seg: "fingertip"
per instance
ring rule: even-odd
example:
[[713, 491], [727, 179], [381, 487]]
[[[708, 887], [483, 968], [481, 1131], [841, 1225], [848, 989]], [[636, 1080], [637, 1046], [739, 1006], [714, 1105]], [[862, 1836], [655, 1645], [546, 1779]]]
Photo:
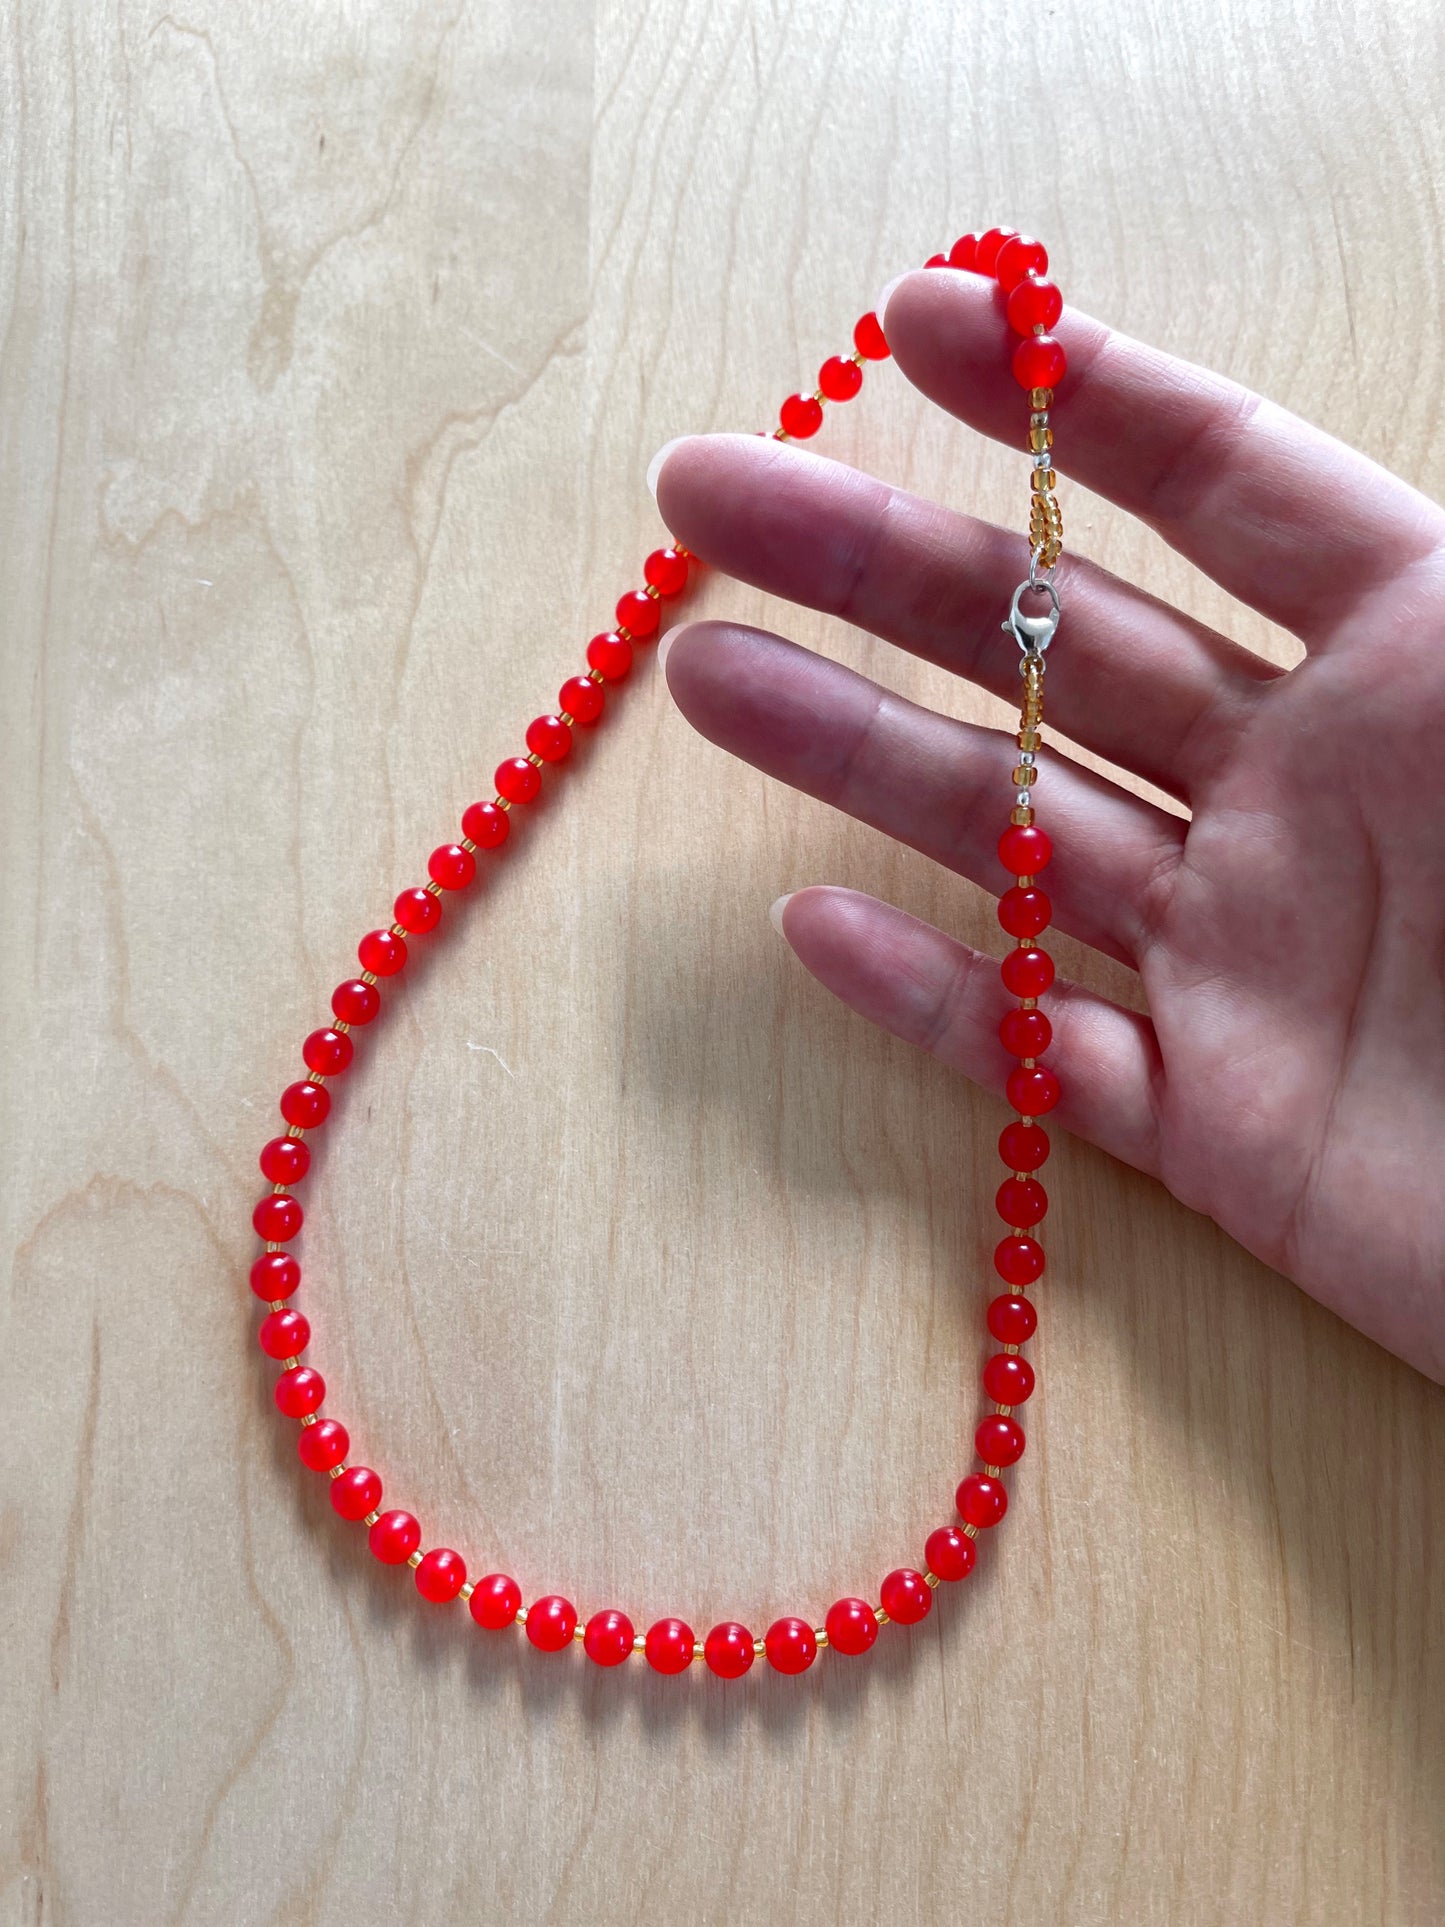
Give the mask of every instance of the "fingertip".
[[770, 921], [779, 934], [786, 936], [783, 924], [783, 913], [794, 892], [788, 892], [779, 896], [770, 904], [768, 913]]

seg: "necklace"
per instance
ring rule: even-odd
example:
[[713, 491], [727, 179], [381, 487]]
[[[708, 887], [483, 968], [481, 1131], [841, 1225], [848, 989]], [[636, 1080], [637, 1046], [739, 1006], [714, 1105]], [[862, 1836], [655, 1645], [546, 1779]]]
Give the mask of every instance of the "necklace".
[[[1037, 1120], [1059, 1100], [1057, 1076], [1039, 1061], [1051, 1042], [1051, 1024], [1037, 1002], [1054, 980], [1053, 961], [1035, 941], [1050, 923], [1051, 906], [1036, 880], [1051, 858], [1051, 841], [1033, 820], [1046, 651], [1061, 614], [1052, 572], [1063, 547], [1048, 414], [1067, 361], [1050, 331], [1063, 309], [1042, 244], [1012, 229], [998, 227], [964, 237], [925, 264], [973, 271], [997, 281], [1015, 335], [1011, 371], [1030, 401], [1027, 447], [1032, 459], [1028, 568], [1002, 625], [1020, 646], [1022, 687], [1012, 805], [998, 847], [1001, 866], [1014, 880], [998, 901], [999, 924], [1016, 942], [1001, 964], [1002, 983], [1014, 1002], [1000, 1020], [1000, 1041], [1017, 1062], [1006, 1080], [1006, 1098], [1016, 1114], [998, 1140], [1006, 1175], [995, 1200], [1006, 1231], [993, 1256], [1004, 1290], [987, 1305], [986, 1327], [1000, 1349], [983, 1365], [982, 1384], [995, 1409], [977, 1427], [975, 1444], [982, 1469], [965, 1475], [955, 1494], [962, 1525], [941, 1525], [926, 1538], [922, 1570], [901, 1566], [882, 1579], [878, 1605], [858, 1596], [836, 1600], [819, 1627], [804, 1617], [779, 1617], [759, 1639], [742, 1623], [725, 1620], [699, 1641], [682, 1618], [661, 1618], [643, 1635], [620, 1609], [599, 1609], [583, 1623], [569, 1598], [550, 1593], [525, 1606], [517, 1580], [497, 1571], [472, 1581], [462, 1555], [443, 1546], [421, 1551], [422, 1526], [406, 1509], [381, 1510], [383, 1480], [370, 1466], [350, 1463], [350, 1436], [341, 1421], [321, 1414], [326, 1388], [320, 1372], [300, 1360], [311, 1340], [310, 1322], [293, 1304], [302, 1269], [290, 1250], [305, 1215], [294, 1191], [310, 1168], [308, 1134], [324, 1126], [331, 1106], [328, 1082], [349, 1072], [355, 1053], [354, 1035], [379, 1016], [383, 986], [406, 968], [409, 943], [439, 926], [446, 894], [465, 890], [476, 878], [478, 852], [495, 861], [510, 833], [509, 813], [539, 796], [543, 770], [566, 761], [576, 728], [593, 728], [605, 713], [605, 686], [628, 675], [637, 645], [658, 635], [663, 607], [688, 589], [691, 552], [675, 541], [646, 557], [643, 588], [626, 591], [616, 604], [616, 627], [593, 637], [586, 650], [587, 670], [562, 683], [557, 712], [537, 716], [525, 730], [526, 755], [506, 758], [494, 772], [495, 794], [464, 811], [461, 838], [431, 852], [428, 883], [399, 893], [391, 923], [361, 938], [359, 975], [340, 983], [331, 997], [334, 1022], [305, 1038], [302, 1054], [308, 1073], [279, 1099], [286, 1132], [264, 1145], [258, 1162], [271, 1188], [255, 1206], [252, 1224], [266, 1247], [250, 1268], [250, 1288], [268, 1308], [259, 1330], [260, 1349], [283, 1367], [273, 1393], [280, 1414], [300, 1422], [298, 1452], [305, 1468], [329, 1475], [331, 1505], [342, 1520], [366, 1526], [369, 1550], [383, 1565], [411, 1567], [420, 1598], [437, 1606], [465, 1600], [475, 1624], [495, 1634], [520, 1623], [534, 1649], [552, 1654], [579, 1642], [589, 1660], [608, 1668], [639, 1654], [658, 1672], [676, 1675], [700, 1659], [719, 1678], [738, 1679], [761, 1657], [782, 1674], [805, 1672], [823, 1647], [848, 1656], [866, 1653], [888, 1622], [912, 1626], [928, 1616], [939, 1584], [963, 1580], [974, 1568], [978, 1535], [1001, 1522], [1009, 1501], [1001, 1473], [1021, 1458], [1026, 1438], [1016, 1414], [1034, 1390], [1034, 1372], [1020, 1350], [1036, 1330], [1037, 1311], [1026, 1294], [1045, 1269], [1037, 1231], [1048, 1201], [1037, 1175], [1049, 1154], [1049, 1138]], [[792, 395], [781, 405], [776, 440], [807, 440], [821, 428], [826, 404], [848, 401], [861, 390], [865, 365], [890, 356], [878, 316], [870, 311], [854, 326], [854, 352], [824, 361], [813, 393]], [[1024, 597], [1042, 595], [1043, 613], [1024, 613]]]

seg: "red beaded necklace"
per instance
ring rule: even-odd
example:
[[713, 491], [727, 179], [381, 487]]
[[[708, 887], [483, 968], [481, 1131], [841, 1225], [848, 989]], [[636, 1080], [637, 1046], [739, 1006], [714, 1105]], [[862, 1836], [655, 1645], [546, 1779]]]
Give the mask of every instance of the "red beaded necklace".
[[[641, 1635], [625, 1612], [604, 1608], [582, 1622], [570, 1599], [551, 1593], [525, 1607], [517, 1580], [495, 1571], [472, 1582], [461, 1554], [440, 1546], [422, 1553], [419, 1521], [405, 1509], [381, 1510], [383, 1481], [371, 1467], [349, 1463], [350, 1435], [337, 1419], [320, 1415], [326, 1387], [319, 1371], [299, 1361], [312, 1336], [308, 1319], [291, 1305], [302, 1271], [287, 1247], [300, 1233], [304, 1210], [293, 1192], [310, 1168], [307, 1134], [324, 1124], [330, 1108], [328, 1081], [349, 1071], [356, 1032], [377, 1018], [382, 986], [406, 967], [409, 941], [438, 927], [445, 893], [467, 889], [477, 874], [477, 851], [498, 852], [508, 839], [510, 811], [538, 797], [544, 768], [565, 762], [577, 727], [592, 728], [604, 714], [604, 686], [628, 675], [636, 643], [656, 637], [663, 604], [688, 587], [690, 553], [678, 542], [650, 553], [643, 566], [645, 587], [626, 592], [616, 604], [616, 626], [587, 645], [587, 671], [562, 684], [558, 712], [537, 717], [526, 730], [527, 755], [505, 759], [495, 771], [495, 796], [464, 811], [461, 839], [432, 851], [427, 885], [400, 892], [391, 926], [369, 932], [359, 943], [360, 975], [338, 984], [331, 1000], [335, 1023], [306, 1037], [302, 1052], [308, 1075], [283, 1091], [279, 1107], [288, 1129], [260, 1152], [260, 1170], [274, 1188], [256, 1204], [252, 1223], [266, 1247], [250, 1268], [250, 1288], [269, 1308], [258, 1333], [261, 1349], [284, 1366], [273, 1393], [280, 1413], [300, 1421], [299, 1456], [308, 1469], [329, 1474], [331, 1503], [341, 1519], [366, 1525], [370, 1550], [383, 1565], [412, 1567], [421, 1599], [439, 1606], [463, 1599], [478, 1626], [495, 1633], [521, 1623], [533, 1648], [551, 1654], [579, 1642], [590, 1661], [610, 1668], [640, 1653], [658, 1673], [682, 1673], [698, 1658], [719, 1678], [737, 1679], [761, 1657], [782, 1674], [804, 1672], [824, 1646], [850, 1657], [869, 1650], [888, 1621], [912, 1626], [929, 1614], [938, 1584], [963, 1580], [975, 1566], [977, 1534], [1001, 1521], [1008, 1506], [1002, 1471], [1022, 1456], [1026, 1438], [1015, 1414], [1034, 1390], [1034, 1372], [1019, 1350], [1036, 1330], [1037, 1314], [1025, 1291], [1043, 1274], [1044, 1254], [1035, 1234], [1048, 1202], [1037, 1175], [1051, 1148], [1038, 1119], [1058, 1102], [1059, 1081], [1038, 1059], [1049, 1047], [1052, 1026], [1036, 1002], [1054, 980], [1053, 962], [1034, 941], [1050, 922], [1050, 902], [1034, 881], [1051, 857], [1050, 838], [1035, 825], [1032, 797], [1040, 735], [1044, 653], [1059, 621], [1060, 599], [1050, 575], [1063, 547], [1048, 410], [1067, 363], [1050, 332], [1063, 307], [1041, 243], [1005, 227], [963, 237], [929, 262], [996, 277], [1014, 333], [1013, 374], [1030, 399], [1028, 446], [1032, 459], [1029, 568], [1003, 624], [1020, 646], [1023, 685], [1012, 809], [998, 848], [1004, 870], [1017, 879], [998, 902], [999, 923], [1018, 942], [1001, 963], [1002, 984], [1016, 1001], [1000, 1021], [1001, 1042], [1019, 1061], [1006, 1080], [1007, 1101], [1018, 1114], [1002, 1131], [999, 1150], [1009, 1173], [998, 1190], [997, 1208], [1008, 1230], [993, 1258], [1007, 1289], [987, 1306], [987, 1329], [1000, 1348], [983, 1366], [983, 1385], [995, 1409], [979, 1423], [975, 1443], [982, 1469], [965, 1476], [955, 1495], [962, 1526], [942, 1525], [926, 1539], [923, 1570], [902, 1566], [882, 1579], [879, 1604], [850, 1596], [833, 1603], [819, 1627], [800, 1617], [779, 1617], [761, 1639], [737, 1621], [720, 1623], [700, 1641], [684, 1620], [665, 1617]], [[890, 354], [876, 313], [857, 321], [852, 355], [828, 358], [812, 394], [795, 394], [782, 403], [776, 439], [808, 439], [821, 427], [825, 405], [858, 394], [865, 364]], [[1047, 598], [1043, 614], [1023, 614], [1020, 603], [1031, 593]]]

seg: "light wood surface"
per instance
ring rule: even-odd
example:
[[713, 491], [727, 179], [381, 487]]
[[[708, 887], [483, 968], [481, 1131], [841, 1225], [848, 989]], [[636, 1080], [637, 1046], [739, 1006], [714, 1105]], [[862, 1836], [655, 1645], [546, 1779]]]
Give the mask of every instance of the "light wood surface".
[[[0, 1340], [0, 1921], [11, 1927], [179, 1922], [1424, 1923], [1445, 1918], [1445, 1400], [1137, 1176], [1078, 1145], [1059, 1150], [1031, 1440], [1005, 1530], [924, 1627], [794, 1681], [608, 1675], [427, 1609], [340, 1524], [273, 1413], [246, 1276], [257, 1151], [333, 982], [567, 673], [658, 532], [643, 468], [670, 434], [765, 424], [896, 271], [991, 217], [1042, 233], [1076, 305], [1267, 391], [1429, 488], [1440, 472], [1439, 15], [1423, 0], [1349, 14], [1326, 4], [756, 4], [280, 6], [12, 0], [0, 42], [0, 449], [4, 1238], [13, 1255]], [[990, 899], [731, 761], [681, 722], [649, 661], [367, 1041], [310, 1183], [305, 1302], [334, 1408], [433, 1541], [637, 1619], [812, 1612], [919, 1553], [969, 1457], [1001, 1106], [833, 1005], [768, 928], [769, 900], [806, 881], [847, 881], [989, 943]], [[932, 415], [889, 367], [827, 428], [827, 451], [1017, 527], [1025, 462]], [[1106, 505], [1066, 487], [1073, 544], [1282, 656], [1291, 648]], [[871, 640], [712, 580], [698, 607], [768, 622], [956, 713], [994, 718], [989, 701]], [[1127, 996], [1124, 974], [1061, 942], [1063, 967]]]

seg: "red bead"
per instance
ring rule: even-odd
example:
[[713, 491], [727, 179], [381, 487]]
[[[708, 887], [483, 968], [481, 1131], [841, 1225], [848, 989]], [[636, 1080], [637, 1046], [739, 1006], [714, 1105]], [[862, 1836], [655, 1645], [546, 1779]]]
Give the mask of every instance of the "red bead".
[[1046, 275], [1048, 267], [1047, 250], [1041, 242], [1025, 234], [1015, 234], [1000, 247], [994, 265], [994, 274], [1005, 294], [1010, 294], [1027, 274]]
[[879, 1628], [873, 1608], [867, 1601], [854, 1597], [844, 1597], [831, 1606], [825, 1618], [825, 1629], [831, 1649], [847, 1656], [858, 1656], [868, 1651], [877, 1639]]
[[1008, 934], [1018, 938], [1034, 937], [1047, 927], [1051, 919], [1051, 902], [1046, 893], [1035, 887], [1014, 885], [999, 900], [997, 912], [999, 923]]
[[267, 1180], [276, 1184], [290, 1185], [301, 1181], [309, 1170], [310, 1152], [300, 1139], [284, 1136], [270, 1140], [262, 1149], [259, 1160], [260, 1169]]
[[306, 1349], [310, 1339], [309, 1321], [298, 1311], [289, 1309], [270, 1313], [259, 1328], [258, 1339], [261, 1348], [266, 1355], [277, 1361], [298, 1355]]
[[971, 231], [956, 240], [949, 252], [949, 263], [954, 269], [973, 270], [975, 266], [978, 240], [978, 235]]
[[764, 1636], [765, 1651], [769, 1664], [780, 1673], [795, 1675], [805, 1671], [815, 1660], [818, 1650], [816, 1634], [807, 1621], [796, 1617], [785, 1617], [775, 1621]]
[[508, 814], [491, 801], [478, 801], [469, 806], [462, 819], [463, 834], [471, 842], [484, 849], [495, 849], [505, 842], [509, 834], [510, 824]]
[[891, 353], [877, 315], [871, 311], [858, 319], [853, 332], [854, 347], [868, 360], [888, 359]]
[[1053, 1072], [1043, 1065], [1037, 1065], [1032, 1068], [1017, 1067], [1008, 1074], [1005, 1087], [1006, 1097], [1010, 1105], [1024, 1116], [1035, 1116], [1047, 1113], [1056, 1106], [1060, 1095], [1059, 1081]]
[[678, 1618], [666, 1618], [655, 1623], [648, 1631], [645, 1642], [645, 1656], [650, 1666], [659, 1673], [670, 1675], [681, 1673], [690, 1665], [694, 1656], [695, 1639], [692, 1629]]
[[986, 1317], [988, 1331], [1000, 1343], [1018, 1345], [1027, 1342], [1033, 1335], [1037, 1326], [1037, 1310], [1029, 1299], [1015, 1294], [1001, 1294], [990, 1302]]
[[1037, 997], [1048, 989], [1053, 982], [1055, 972], [1052, 958], [1044, 951], [1034, 948], [1016, 948], [1003, 958], [1000, 968], [1002, 980], [1006, 989], [1017, 997]]
[[331, 1483], [330, 1498], [332, 1506], [343, 1519], [353, 1523], [359, 1522], [369, 1516], [379, 1506], [382, 1495], [382, 1481], [375, 1471], [365, 1466], [351, 1466]]
[[1030, 338], [1038, 325], [1050, 331], [1061, 316], [1063, 304], [1060, 290], [1054, 283], [1033, 274], [1026, 274], [1009, 293], [1006, 308], [1007, 320], [1014, 333]]
[[1001, 1020], [999, 1034], [1004, 1048], [1017, 1057], [1038, 1057], [1048, 1049], [1052, 1039], [1052, 1026], [1046, 1014], [1036, 1009], [1013, 1009], [1006, 1012]]
[[353, 1026], [364, 1027], [377, 1016], [380, 1006], [380, 996], [375, 986], [357, 977], [340, 983], [332, 993], [331, 1005], [336, 1018]]
[[625, 593], [616, 604], [615, 613], [619, 628], [626, 627], [634, 638], [645, 639], [657, 632], [661, 617], [658, 601], [643, 591], [631, 591]]
[[746, 1627], [736, 1622], [722, 1622], [708, 1633], [704, 1642], [704, 1659], [710, 1670], [722, 1679], [734, 1679], [742, 1676], [752, 1667], [754, 1656], [754, 1639]]
[[372, 1553], [380, 1562], [390, 1565], [398, 1565], [407, 1562], [419, 1546], [421, 1534], [419, 1523], [414, 1516], [403, 1510], [392, 1510], [383, 1514], [370, 1529], [368, 1543]]
[[633, 661], [633, 650], [630, 641], [612, 632], [606, 632], [593, 637], [586, 651], [588, 665], [608, 681], [622, 680], [628, 673]]
[[594, 1614], [589, 1620], [584, 1631], [583, 1648], [588, 1658], [601, 1667], [613, 1667], [625, 1661], [632, 1652], [635, 1635], [633, 1624], [625, 1614], [616, 1610], [608, 1609]]
[[1032, 1178], [1020, 1178], [1010, 1176], [1001, 1184], [996, 1195], [996, 1209], [1007, 1225], [1028, 1228], [1040, 1222], [1047, 1212], [1047, 1195], [1042, 1185]]
[[393, 903], [394, 920], [411, 935], [425, 934], [435, 929], [442, 919], [442, 907], [438, 897], [432, 892], [420, 886], [401, 891]]
[[1035, 1282], [1043, 1273], [1045, 1262], [1043, 1248], [1033, 1239], [1026, 1236], [1004, 1238], [995, 1248], [994, 1261], [996, 1271], [1008, 1284], [1025, 1287]]
[[318, 1472], [327, 1472], [344, 1461], [350, 1448], [349, 1436], [345, 1427], [337, 1420], [326, 1418], [309, 1427], [303, 1427], [298, 1436], [298, 1454], [307, 1469]]
[[880, 1589], [880, 1603], [891, 1621], [905, 1625], [916, 1624], [926, 1617], [931, 1608], [933, 1595], [922, 1575], [911, 1569], [897, 1569], [886, 1576]]
[[494, 777], [495, 785], [499, 795], [513, 804], [526, 804], [535, 799], [541, 789], [541, 779], [538, 769], [525, 756], [506, 760], [497, 767]]
[[846, 401], [856, 396], [862, 385], [862, 370], [859, 364], [851, 358], [832, 356], [821, 367], [818, 378], [818, 387], [829, 400], [837, 402]]
[[1013, 1418], [995, 1414], [984, 1418], [976, 1430], [975, 1445], [980, 1458], [985, 1465], [1005, 1467], [1015, 1464], [1022, 1457], [1026, 1441], [1022, 1428]]
[[925, 269], [933, 269], [949, 265], [947, 257], [941, 253], [935, 253], [926, 260], [924, 264]]
[[528, 726], [525, 739], [528, 749], [547, 762], [560, 762], [570, 754], [573, 746], [572, 730], [556, 715], [545, 715], [535, 718]]
[[999, 1150], [1004, 1163], [1014, 1170], [1029, 1171], [1038, 1169], [1049, 1158], [1050, 1142], [1046, 1132], [1038, 1125], [1026, 1125], [1014, 1120], [1000, 1133]]
[[565, 681], [559, 692], [559, 705], [562, 712], [571, 716], [576, 723], [583, 725], [595, 724], [605, 708], [605, 697], [602, 688], [589, 676], [576, 676]]
[[1052, 335], [1028, 335], [1020, 340], [1014, 352], [1012, 363], [1014, 378], [1024, 390], [1057, 387], [1066, 372], [1067, 362], [1064, 348]]
[[399, 973], [407, 962], [407, 947], [403, 938], [389, 929], [378, 929], [367, 934], [358, 945], [358, 956], [363, 968], [378, 977], [388, 978]]
[[267, 1302], [281, 1301], [292, 1295], [299, 1286], [301, 1279], [300, 1265], [292, 1255], [276, 1252], [261, 1254], [252, 1264], [249, 1276], [250, 1287], [257, 1297]]
[[298, 1366], [280, 1374], [274, 1389], [274, 1400], [279, 1411], [286, 1417], [300, 1418], [316, 1411], [325, 1399], [325, 1383], [320, 1373], [309, 1367]]
[[572, 1640], [577, 1622], [576, 1608], [563, 1596], [547, 1596], [537, 1601], [529, 1610], [525, 1630], [529, 1642], [541, 1652], [555, 1652], [563, 1650]]
[[253, 1212], [253, 1225], [258, 1235], [267, 1243], [284, 1243], [295, 1237], [301, 1228], [304, 1216], [300, 1203], [293, 1197], [286, 1194], [269, 1194], [258, 1202]]
[[780, 424], [786, 434], [797, 439], [806, 439], [815, 434], [822, 425], [823, 411], [821, 403], [811, 395], [795, 394], [786, 399], [780, 409]]
[[665, 596], [677, 595], [686, 587], [688, 579], [688, 558], [672, 546], [652, 551], [644, 562], [644, 577], [647, 583]]
[[991, 1357], [984, 1366], [982, 1377], [985, 1390], [996, 1404], [1013, 1408], [1025, 1403], [1032, 1394], [1035, 1383], [1035, 1373], [1027, 1360], [1015, 1354], [999, 1353]]
[[445, 1548], [434, 1548], [425, 1553], [415, 1571], [416, 1588], [424, 1600], [437, 1604], [447, 1604], [455, 1599], [466, 1582], [466, 1568], [464, 1559], [455, 1551]]
[[982, 274], [992, 276], [995, 272], [998, 256], [1005, 241], [1013, 238], [1017, 231], [1009, 227], [993, 227], [982, 233], [979, 237], [976, 249], [974, 266], [976, 271]]
[[972, 1539], [956, 1527], [944, 1526], [931, 1533], [925, 1545], [925, 1559], [928, 1569], [943, 1581], [955, 1582], [967, 1576], [973, 1568], [976, 1558], [976, 1549]]
[[956, 1501], [959, 1512], [967, 1523], [981, 1529], [994, 1526], [1001, 1521], [1007, 1509], [1007, 1493], [1001, 1481], [984, 1474], [971, 1474], [963, 1480], [957, 1490]]
[[334, 1076], [343, 1073], [351, 1063], [354, 1055], [354, 1046], [349, 1035], [329, 1028], [313, 1031], [305, 1040], [302, 1054], [308, 1069], [319, 1075]]
[[428, 873], [432, 880], [447, 890], [459, 890], [471, 885], [476, 875], [476, 861], [471, 852], [458, 844], [446, 844], [434, 850], [428, 860]]
[[1036, 874], [1048, 865], [1052, 854], [1051, 840], [1045, 831], [1034, 826], [1011, 825], [1003, 833], [998, 842], [998, 855], [1005, 869], [1015, 876]]
[[477, 1582], [468, 1603], [472, 1618], [481, 1627], [490, 1631], [499, 1631], [513, 1624], [522, 1604], [520, 1587], [512, 1577], [498, 1573], [485, 1576]]
[[328, 1115], [331, 1104], [330, 1094], [322, 1087], [308, 1080], [302, 1080], [287, 1087], [280, 1099], [281, 1114], [287, 1123], [303, 1129], [314, 1128], [322, 1123]]

